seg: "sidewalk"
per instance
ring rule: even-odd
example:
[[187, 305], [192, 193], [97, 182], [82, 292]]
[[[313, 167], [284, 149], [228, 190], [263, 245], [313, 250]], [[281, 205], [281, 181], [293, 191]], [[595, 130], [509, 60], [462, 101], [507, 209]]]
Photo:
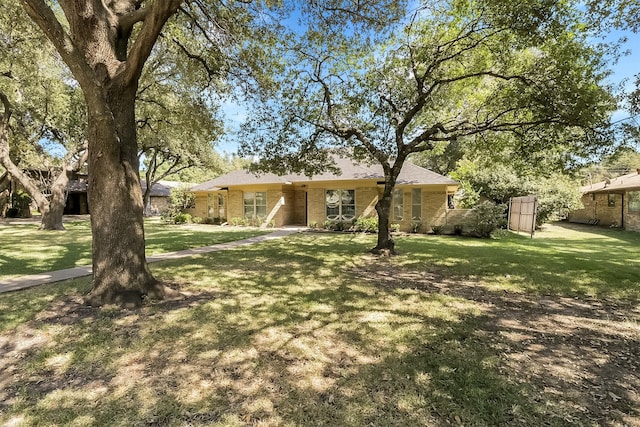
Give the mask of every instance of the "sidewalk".
[[[301, 228], [285, 228], [266, 235], [258, 236], [236, 241], [172, 252], [165, 253], [147, 257], [147, 262], [150, 263], [167, 260], [177, 259], [202, 254], [226, 250], [284, 237], [301, 231]], [[92, 266], [81, 266], [72, 268], [50, 272], [18, 277], [11, 279], [0, 281], [0, 293], [8, 292], [60, 281], [91, 275], [92, 271]]]

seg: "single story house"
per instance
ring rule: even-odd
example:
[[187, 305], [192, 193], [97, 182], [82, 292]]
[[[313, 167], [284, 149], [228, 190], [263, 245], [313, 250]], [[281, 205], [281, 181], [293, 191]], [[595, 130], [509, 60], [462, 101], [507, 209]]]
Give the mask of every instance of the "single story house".
[[[334, 161], [341, 172], [337, 174], [328, 172], [310, 177], [298, 174], [280, 176], [273, 174], [257, 174], [243, 170], [232, 172], [191, 188], [195, 196], [195, 207], [189, 211], [192, 215], [205, 218], [231, 221], [235, 218], [249, 218], [261, 224], [279, 227], [290, 225], [322, 226], [326, 221], [341, 221], [348, 222], [360, 217], [376, 217], [375, 206], [384, 186], [384, 174], [381, 166], [376, 164], [356, 163], [351, 159], [335, 156]], [[420, 223], [420, 228], [426, 232], [436, 225], [445, 225], [453, 194], [460, 185], [454, 180], [407, 162], [399, 175], [393, 199], [391, 222], [399, 224], [402, 231], [410, 231], [415, 223]]]
[[633, 172], [616, 178], [581, 187], [583, 208], [573, 211], [569, 214], [569, 222], [589, 223], [607, 226], [620, 227], [627, 230], [640, 231], [640, 168]]

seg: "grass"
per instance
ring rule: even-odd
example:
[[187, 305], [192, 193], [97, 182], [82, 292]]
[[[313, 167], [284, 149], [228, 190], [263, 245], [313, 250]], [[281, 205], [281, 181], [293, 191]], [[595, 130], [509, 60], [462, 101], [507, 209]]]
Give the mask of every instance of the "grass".
[[494, 425], [636, 425], [640, 422], [636, 355], [640, 346], [640, 314], [637, 310], [640, 270], [637, 234], [551, 227], [533, 240], [511, 234], [498, 240], [480, 240], [441, 236], [399, 236], [400, 257], [377, 259], [363, 252], [375, 243], [371, 236], [308, 233], [237, 249], [151, 265], [155, 275], [176, 284], [187, 296], [184, 300], [151, 304], [137, 310], [93, 309], [80, 305], [80, 296], [90, 286], [86, 279], [0, 295], [0, 424], [15, 425], [321, 426]]
[[[51, 231], [45, 232], [38, 230], [38, 224], [4, 225], [0, 224], [0, 280], [27, 275], [91, 264], [91, 233], [89, 221], [65, 222], [66, 232]], [[242, 228], [223, 229], [219, 227], [204, 225], [187, 225], [179, 226], [162, 224], [157, 217], [145, 220], [146, 251], [148, 256], [168, 252], [232, 241], [267, 233], [265, 230]]]

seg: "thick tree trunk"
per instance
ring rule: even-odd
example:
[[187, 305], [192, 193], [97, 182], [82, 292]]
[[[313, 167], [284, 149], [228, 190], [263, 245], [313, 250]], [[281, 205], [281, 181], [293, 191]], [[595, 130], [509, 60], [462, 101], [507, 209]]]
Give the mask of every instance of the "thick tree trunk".
[[375, 207], [378, 215], [378, 224], [377, 245], [370, 251], [375, 254], [388, 254], [392, 255], [395, 254], [395, 243], [391, 237], [390, 228], [391, 195], [387, 195], [385, 190], [385, 192], [378, 201]]
[[167, 290], [154, 278], [148, 267], [145, 256], [145, 244], [142, 197], [139, 176], [139, 165], [134, 114], [135, 88], [112, 88], [106, 100], [113, 116], [104, 118], [93, 112], [101, 109], [89, 107], [89, 185], [88, 190], [93, 240], [93, 287], [86, 299], [89, 305], [117, 304], [127, 306], [137, 306], [141, 304], [143, 296], [154, 298], [165, 298]]

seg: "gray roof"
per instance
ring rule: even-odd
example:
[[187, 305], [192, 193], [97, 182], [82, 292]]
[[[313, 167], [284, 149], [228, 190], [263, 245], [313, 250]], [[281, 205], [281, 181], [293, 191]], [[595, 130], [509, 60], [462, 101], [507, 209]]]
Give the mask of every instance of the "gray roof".
[[[328, 172], [323, 173], [309, 177], [299, 174], [289, 174], [281, 176], [271, 173], [258, 174], [243, 170], [235, 171], [195, 186], [190, 191], [210, 191], [231, 186], [253, 185], [258, 184], [274, 184], [297, 183], [329, 181], [364, 180], [372, 180], [383, 181], [384, 177], [382, 166], [378, 164], [356, 163], [350, 159], [337, 156], [333, 159], [342, 173], [338, 175]], [[447, 177], [408, 162], [405, 162], [397, 181], [397, 185], [458, 185], [458, 182]]]
[[581, 187], [581, 192], [585, 194], [600, 192], [622, 192], [632, 190], [640, 189], [640, 167], [637, 170], [631, 173], [611, 179]]
[[[189, 188], [193, 186], [193, 183], [187, 183], [175, 181], [169, 181], [161, 180], [152, 185], [150, 197], [169, 197], [172, 189], [179, 188]], [[141, 186], [143, 193], [146, 189], [147, 185], [145, 180], [141, 180]]]

